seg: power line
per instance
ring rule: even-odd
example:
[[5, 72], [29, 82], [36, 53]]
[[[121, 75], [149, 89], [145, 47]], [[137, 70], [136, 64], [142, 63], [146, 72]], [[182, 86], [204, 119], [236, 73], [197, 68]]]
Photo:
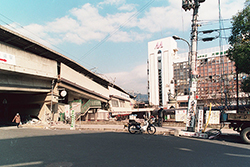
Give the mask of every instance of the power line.
[[[98, 43], [82, 56], [82, 58], [78, 58], [75, 56], [60, 48], [52, 44], [38, 36], [34, 33], [26, 29], [25, 27], [18, 23], [12, 20], [4, 15], [0, 13], [0, 15], [6, 19], [10, 22], [15, 23], [21, 28], [38, 38], [44, 42], [50, 45], [68, 55], [69, 55], [74, 58], [80, 63], [87, 63], [82, 60], [87, 57], [89, 55], [95, 50], [108, 40], [110, 38], [122, 28], [126, 26], [132, 19], [136, 17], [144, 11], [147, 7], [151, 5], [155, 0], [151, 0], [148, 2], [141, 8], [135, 13], [131, 16], [123, 23], [119, 25], [119, 27], [115, 29], [115, 30], [110, 33], [105, 37]], [[19, 32], [18, 29], [5, 21], [1, 19], [0, 20], [1, 21], [16, 31]], [[91, 65], [89, 65], [93, 67], [95, 66]], [[79, 37], [81, 38], [80, 35]]]
[[[212, 20], [198, 20], [198, 22], [215, 22], [219, 21], [220, 19], [216, 19]], [[227, 19], [221, 19], [221, 22], [222, 21], [231, 21], [233, 19], [229, 18]]]
[[207, 30], [198, 31], [198, 33], [201, 33], [206, 34], [211, 33], [217, 31], [225, 30], [232, 29], [232, 27], [227, 27], [229, 28], [221, 28], [217, 29]]
[[[25, 27], [9, 18], [6, 16], [0, 13], [0, 15], [6, 19], [10, 22], [14, 23], [18, 26], [32, 35], [38, 38], [49, 45], [50, 45], [66, 54], [72, 57], [76, 60], [80, 61], [80, 58], [77, 57], [64, 50], [49, 42], [43, 39], [39, 36], [31, 31], [25, 28]], [[2, 19], [0, 19], [0, 21], [1, 21], [5, 24], [10, 27], [17, 32], [19, 32], [20, 33], [16, 27], [14, 26], [13, 26]], [[81, 62], [84, 63], [90, 66], [94, 67], [94, 66], [89, 64], [85, 62]]]
[[226, 23], [224, 22], [229, 22], [232, 20], [230, 19], [223, 19], [219, 20], [200, 20], [198, 21], [200, 25], [210, 25], [219, 24], [221, 22]]
[[98, 43], [87, 52], [82, 56], [84, 60], [84, 58], [85, 58], [96, 49], [99, 47], [110, 38], [118, 31], [122, 28], [130, 21], [135, 17], [137, 16], [149, 6], [156, 0], [152, 0], [150, 1], [144, 5], [141, 9], [131, 16], [130, 15], [129, 19], [120, 25], [119, 26], [119, 27], [112, 32], [110, 33], [105, 37]]

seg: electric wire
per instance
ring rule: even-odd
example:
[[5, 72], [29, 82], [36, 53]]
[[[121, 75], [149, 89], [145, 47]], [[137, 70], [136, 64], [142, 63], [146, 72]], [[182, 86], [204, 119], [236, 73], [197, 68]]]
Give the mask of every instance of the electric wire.
[[[81, 57], [79, 58], [58, 47], [44, 40], [40, 37], [38, 36], [34, 33], [28, 30], [23, 26], [19, 24], [12, 20], [0, 13], [1, 16], [5, 18], [11, 22], [15, 23], [21, 28], [30, 33], [36, 37], [40, 39], [44, 42], [45, 42], [63, 52], [69, 55], [79, 62], [80, 63], [85, 63], [83, 64], [87, 63], [82, 60], [85, 58], [98, 48], [110, 38], [122, 28], [126, 26], [132, 19], [136, 17], [140, 14], [156, 0], [151, 0], [147, 3], [135, 13], [131, 16], [123, 23], [118, 26], [115, 30], [110, 33], [105, 37], [98, 43], [88, 51]], [[17, 28], [8, 23], [1, 19], [0, 20], [1, 21], [10, 27], [18, 32]], [[91, 65], [93, 69], [93, 67], [95, 66]]]
[[199, 25], [204, 26], [204, 25], [209, 26], [217, 25], [219, 22], [223, 22], [223, 24], [226, 23], [231, 23], [231, 19], [223, 19], [219, 20], [198, 20], [199, 24]]
[[127, 20], [116, 28], [115, 30], [110, 33], [105, 37], [98, 43], [82, 56], [82, 59], [86, 58], [88, 56], [95, 50], [98, 48], [110, 38], [122, 28], [126, 26], [129, 21], [130, 21], [137, 16], [149, 6], [156, 0], [152, 0], [150, 1], [144, 5], [144, 6], [131, 16], [130, 16], [128, 20]]
[[[29, 30], [25, 28], [25, 27], [9, 18], [6, 16], [0, 13], [0, 15], [9, 21], [16, 24], [16, 25], [32, 35], [37, 38], [39, 38], [39, 40], [43, 41], [44, 44], [47, 43], [47, 45], [52, 46], [57, 49], [63, 53], [68, 55], [73, 58], [74, 58], [75, 61], [80, 61], [80, 58], [77, 57], [64, 50], [49, 42], [45, 40], [36, 34]], [[13, 26], [2, 19], [0, 17], [0, 21], [2, 22], [17, 32], [21, 34], [19, 30], [14, 26]], [[85, 62], [81, 62], [83, 63], [93, 68], [94, 66], [89, 64]]]
[[[12, 20], [4, 15], [0, 13], [0, 15], [9, 21], [16, 24], [18, 26], [24, 30], [30, 33], [41, 40], [49, 45], [50, 45], [68, 55], [72, 57], [81, 64], [82, 63], [87, 64], [92, 67], [89, 68], [94, 68], [95, 66], [89, 64], [83, 61], [83, 59], [90, 55], [90, 54], [98, 48], [110, 38], [122, 28], [126, 26], [132, 19], [136, 17], [140, 14], [156, 0], [151, 0], [147, 3], [135, 13], [131, 16], [130, 16], [128, 20], [127, 20], [123, 23], [119, 25], [119, 27], [114, 30], [114, 31], [110, 33], [98, 43], [87, 52], [81, 57], [79, 57], [79, 58], [73, 55], [51, 43], [43, 39], [31, 31], [27, 30], [25, 27], [18, 23]], [[13, 26], [5, 21], [1, 19], [0, 19], [3, 23], [10, 27], [14, 30], [20, 33], [17, 28]], [[96, 73], [100, 76], [101, 74]]]
[[[151, 0], [147, 3], [135, 13], [131, 16], [123, 23], [118, 26], [115, 30], [110, 33], [99, 42], [93, 47], [88, 51], [80, 58], [78, 58], [63, 50], [54, 45], [53, 45], [37, 36], [37, 35], [26, 29], [21, 25], [17, 23], [18, 25], [18, 26], [27, 31], [33, 35], [34, 35], [45, 42], [62, 51], [75, 58], [80, 63], [85, 63], [82, 61], [94, 51], [98, 48], [109, 39], [122, 28], [126, 26], [132, 19], [136, 17], [143, 12], [146, 8], [152, 4], [155, 0]], [[2, 20], [0, 20], [9, 26], [17, 31], [18, 31], [17, 29], [6, 22], [5, 22]], [[9, 21], [14, 22], [14, 21], [8, 18], [2, 14], [0, 14], [1, 15], [9, 20]], [[81, 38], [80, 35], [79, 37]], [[92, 67], [94, 67], [93, 65]]]

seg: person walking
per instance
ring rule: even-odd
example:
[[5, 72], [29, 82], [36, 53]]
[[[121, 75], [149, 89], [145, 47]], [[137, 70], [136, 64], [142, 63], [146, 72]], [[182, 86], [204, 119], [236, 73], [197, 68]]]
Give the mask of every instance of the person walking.
[[20, 113], [17, 113], [12, 121], [13, 123], [15, 120], [17, 128], [19, 128], [20, 122], [21, 122], [21, 118], [19, 114]]

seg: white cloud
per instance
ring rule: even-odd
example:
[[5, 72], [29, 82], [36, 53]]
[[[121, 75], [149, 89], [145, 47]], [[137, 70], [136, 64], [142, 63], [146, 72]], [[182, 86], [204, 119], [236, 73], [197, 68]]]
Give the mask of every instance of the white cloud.
[[[218, 0], [208, 0], [210, 1], [205, 1], [205, 2], [201, 4], [199, 11], [199, 19], [204, 20], [218, 20], [219, 18], [219, 13]], [[220, 5], [222, 18], [226, 19], [230, 19], [234, 15], [240, 10], [241, 10], [244, 8], [244, 4], [245, 0], [239, 0], [235, 1], [229, 0], [228, 0], [219, 1], [222, 3]]]
[[[75, 43], [79, 45], [91, 41], [100, 41], [106, 37], [109, 33], [112, 36], [107, 40], [114, 42], [129, 42], [142, 41], [146, 39], [150, 39], [155, 33], [163, 31], [170, 36], [172, 35], [173, 31], [186, 31], [189, 35], [190, 23], [191, 23], [192, 11], [184, 11], [181, 7], [181, 0], [169, 0], [170, 6], [150, 7], [141, 13], [137, 13], [136, 7], [139, 7], [135, 4], [126, 4], [126, 0], [105, 0], [96, 6], [89, 3], [87, 3], [80, 7], [71, 9], [68, 15], [57, 18], [43, 25], [35, 24], [31, 24], [18, 29], [19, 25], [13, 24], [11, 29], [17, 30], [20, 33], [50, 47], [50, 43], [54, 45], [65, 42]], [[134, 90], [142, 93], [146, 93], [147, 80], [146, 71], [146, 62], [145, 64], [138, 66], [131, 71], [127, 72], [111, 73], [105, 75], [109, 76], [116, 77], [116, 84], [127, 90]], [[201, 4], [199, 11], [199, 19], [210, 20], [218, 20], [218, 0], [208, 0]], [[245, 0], [240, 0], [236, 1], [230, 0], [223, 0], [221, 3], [221, 12], [223, 18], [230, 18], [243, 8]], [[106, 5], [115, 5], [117, 11], [111, 13], [101, 14], [100, 9]]]
[[111, 73], [105, 74], [107, 77], [115, 79], [115, 84], [123, 88], [124, 90], [129, 91], [133, 91], [145, 94], [147, 93], [147, 76], [146, 67], [146, 63], [138, 66], [133, 69], [133, 70], [129, 72], [125, 72]]
[[181, 3], [176, 1], [171, 0], [173, 1], [170, 1], [171, 6], [161, 7], [151, 7], [148, 12], [146, 12], [144, 17], [140, 18], [138, 24], [139, 28], [150, 32], [153, 33], [168, 29], [175, 29], [180, 31], [180, 29], [181, 31], [183, 26], [185, 27], [186, 31], [189, 26], [190, 22], [188, 22], [184, 25], [183, 24], [184, 24], [183, 20], [190, 20], [190, 12], [183, 14], [183, 10], [181, 8]]
[[[5, 25], [5, 27], [18, 33], [26, 37], [28, 37], [39, 43], [40, 43], [49, 47], [52, 47], [51, 43], [60, 43], [61, 41], [61, 39], [59, 38], [52, 38], [46, 31], [46, 27], [43, 26], [38, 24], [31, 24], [27, 26], [21, 26], [17, 23], [13, 23], [11, 24]], [[42, 40], [45, 39], [47, 40]]]
[[131, 11], [135, 10], [135, 9], [137, 5], [133, 4], [124, 4], [118, 8], [118, 10]]
[[[154, 33], [163, 32], [170, 34], [174, 31], [186, 31], [190, 29], [192, 10], [185, 12], [181, 7], [181, 1], [169, 0], [170, 5], [165, 7], [153, 7], [146, 9], [145, 13], [137, 13], [135, 9], [136, 4], [126, 4], [126, 0], [105, 0], [97, 5], [117, 5], [118, 7], [117, 13], [108, 13], [105, 15], [100, 15], [98, 6], [87, 3], [78, 8], [74, 8], [69, 11], [69, 15], [58, 18], [51, 22], [46, 23], [45, 25], [32, 24], [23, 27], [37, 35], [36, 37], [29, 35], [25, 31], [24, 35], [36, 40], [39, 41], [38, 36], [54, 45], [63, 42], [68, 42], [78, 44], [82, 44], [91, 41], [100, 41], [109, 35], [111, 37], [107, 39], [113, 42], [121, 42], [142, 41], [151, 37]], [[199, 12], [199, 19], [204, 19], [209, 20], [214, 19], [218, 19], [218, 0], [211, 0], [202, 3]], [[221, 5], [222, 17], [225, 18], [231, 18], [237, 11], [242, 9], [245, 0], [234, 1], [230, 0], [224, 0]], [[24, 32], [23, 30], [19, 29], [19, 31]]]
[[55, 19], [55, 21], [47, 23], [47, 24], [48, 25], [44, 26], [46, 31], [48, 32], [57, 33], [65, 33], [79, 28], [79, 25], [77, 21], [73, 19], [68, 16], [66, 16], [61, 18]]
[[118, 5], [126, 3], [126, 0], [106, 0], [104, 1], [97, 4], [99, 5]]

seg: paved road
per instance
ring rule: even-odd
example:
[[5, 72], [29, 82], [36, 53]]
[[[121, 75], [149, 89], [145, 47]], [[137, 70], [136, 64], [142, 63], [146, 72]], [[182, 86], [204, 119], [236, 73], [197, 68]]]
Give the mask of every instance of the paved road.
[[45, 166], [49, 167], [56, 166], [60, 166], [65, 167], [70, 166], [83, 167], [81, 166], [96, 167], [117, 166], [117, 167], [164, 166], [193, 166], [217, 166], [221, 167], [226, 166], [249, 166], [250, 162], [250, 145], [243, 144], [238, 136], [234, 136], [223, 138], [216, 140], [199, 139], [180, 137], [156, 135], [152, 136], [144, 134], [140, 134], [132, 135], [125, 132], [111, 132], [89, 131], [51, 130], [23, 128], [19, 129], [15, 128], [0, 128], [0, 167], [19, 166], [25, 166], [29, 167], [38, 166]]

